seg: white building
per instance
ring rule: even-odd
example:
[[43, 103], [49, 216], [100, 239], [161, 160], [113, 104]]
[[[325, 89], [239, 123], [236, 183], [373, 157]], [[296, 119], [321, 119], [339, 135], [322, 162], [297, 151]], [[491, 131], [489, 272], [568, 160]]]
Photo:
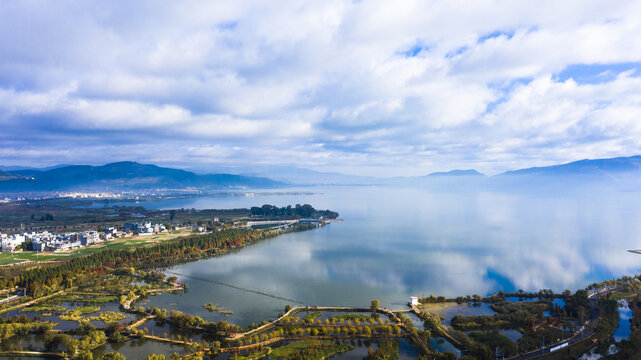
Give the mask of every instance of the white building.
[[77, 241], [73, 242], [67, 242], [57, 241], [49, 244], [49, 248], [53, 249], [54, 252], [63, 251], [69, 250], [82, 247], [81, 246], [81, 242]]
[[14, 252], [16, 247], [21, 244], [25, 241], [25, 237], [21, 235], [10, 235], [5, 238], [2, 239], [2, 252], [5, 253], [10, 253]]
[[82, 246], [85, 246], [93, 244], [100, 241], [100, 239], [99, 234], [95, 231], [87, 231], [82, 234], [80, 239]]
[[410, 296], [410, 306], [415, 306], [419, 305], [419, 301], [417, 300], [419, 300], [417, 296]]
[[40, 252], [41, 252], [45, 251], [46, 247], [46, 243], [38, 241], [34, 241], [32, 244], [32, 247], [33, 251]]
[[133, 223], [128, 223], [124, 224], [124, 228], [125, 230], [129, 230], [138, 234], [139, 235], [149, 235], [153, 234], [156, 229], [156, 227], [152, 225], [153, 224], [149, 221], [143, 221], [145, 222]]

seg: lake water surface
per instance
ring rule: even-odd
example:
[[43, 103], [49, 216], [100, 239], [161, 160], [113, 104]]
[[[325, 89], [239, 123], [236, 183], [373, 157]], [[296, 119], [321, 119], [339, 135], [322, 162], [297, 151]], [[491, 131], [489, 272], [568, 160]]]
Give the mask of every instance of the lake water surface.
[[[231, 254], [174, 267], [170, 270], [186, 275], [215, 280], [298, 300], [305, 304], [367, 306], [371, 299], [379, 298], [384, 306], [403, 307], [411, 295], [437, 295], [454, 296], [472, 294], [487, 295], [498, 290], [513, 291], [520, 289], [530, 291], [547, 288], [557, 291], [581, 289], [593, 282], [636, 273], [641, 266], [641, 255], [629, 254], [626, 249], [641, 248], [641, 193], [621, 191], [559, 194], [526, 194], [470, 191], [458, 193], [433, 192], [426, 189], [377, 187], [336, 187], [327, 189], [307, 188], [316, 193], [237, 197], [208, 197], [139, 203], [150, 208], [239, 208], [269, 204], [281, 206], [308, 203], [315, 207], [337, 211], [344, 221], [311, 231], [288, 234], [247, 247]], [[203, 303], [214, 302], [235, 313], [226, 320], [243, 325], [274, 317], [288, 302], [185, 277], [190, 284], [189, 292], [182, 295], [165, 294], [149, 298], [148, 304], [194, 313], [210, 320], [225, 319], [220, 315], [203, 310]]]

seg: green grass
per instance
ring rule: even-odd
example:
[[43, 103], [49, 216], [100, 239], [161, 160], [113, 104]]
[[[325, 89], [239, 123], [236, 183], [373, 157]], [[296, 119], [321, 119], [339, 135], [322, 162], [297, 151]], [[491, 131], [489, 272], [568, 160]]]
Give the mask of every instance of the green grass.
[[278, 348], [273, 349], [270, 355], [270, 359], [278, 359], [286, 357], [291, 357], [299, 352], [304, 359], [317, 360], [324, 359], [338, 353], [348, 351], [354, 348], [354, 346], [349, 344], [336, 344], [331, 341], [307, 340], [299, 340]]
[[124, 249], [142, 246], [147, 245], [148, 243], [147, 239], [130, 239], [126, 240], [115, 240], [103, 243], [103, 246], [99, 247], [92, 247], [76, 249], [70, 253], [75, 256], [84, 255], [90, 255], [104, 250], [111, 249]]
[[26, 261], [46, 261], [57, 260], [65, 258], [68, 258], [68, 256], [57, 254], [45, 254], [33, 252], [19, 252], [17, 253], [4, 253], [0, 254], [0, 265], [5, 265], [18, 263]]
[[97, 306], [91, 306], [89, 307], [83, 307], [77, 308], [73, 310], [71, 310], [80, 314], [87, 314], [99, 311], [101, 307]]
[[249, 354], [244, 356], [242, 355], [235, 357], [238, 360], [255, 360], [262, 359], [266, 356], [272, 353], [270, 352], [272, 351], [270, 347], [264, 347], [263, 350], [253, 354]]
[[116, 323], [121, 320], [127, 318], [127, 315], [121, 313], [115, 312], [102, 312], [97, 316], [93, 316], [87, 319], [90, 320], [102, 320], [105, 324], [109, 324]]
[[0, 259], [0, 266], [3, 265], [7, 265], [19, 263], [23, 262], [22, 260], [14, 259]]
[[315, 340], [298, 340], [300, 341], [295, 341], [286, 345], [273, 349], [270, 355], [271, 358], [279, 358], [288, 357], [294, 354], [303, 349], [311, 347], [320, 342], [321, 341]]
[[88, 297], [84, 297], [76, 295], [61, 295], [53, 298], [48, 301], [53, 302], [74, 302], [97, 303], [102, 303], [115, 302], [119, 300], [118, 296], [114, 296]]
[[96, 306], [92, 306], [90, 307], [82, 307], [66, 311], [65, 313], [60, 315], [59, 318], [62, 320], [78, 321], [82, 319], [81, 315], [83, 315], [96, 312], [100, 310], [100, 307]]
[[312, 321], [313, 323], [315, 319], [322, 315], [322, 313], [318, 311], [314, 312], [312, 312], [307, 314], [303, 319], [303, 321], [311, 323]]
[[357, 319], [362, 322], [375, 322], [374, 318], [370, 316], [361, 314], [342, 314], [340, 315], [336, 315], [331, 317], [332, 320], [340, 321], [343, 320], [353, 320]]
[[62, 306], [54, 305], [49, 305], [43, 304], [45, 305], [34, 305], [21, 309], [20, 312], [40, 312], [47, 311], [45, 312], [58, 311], [62, 311], [66, 310], [66, 307]]
[[629, 298], [635, 295], [633, 292], [621, 291], [618, 291], [611, 293], [610, 297], [614, 300], [618, 300], [625, 299]]

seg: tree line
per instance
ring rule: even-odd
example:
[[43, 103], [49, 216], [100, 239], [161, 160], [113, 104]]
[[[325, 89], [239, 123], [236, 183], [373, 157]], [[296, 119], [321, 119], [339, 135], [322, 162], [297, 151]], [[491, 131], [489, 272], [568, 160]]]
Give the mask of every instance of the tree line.
[[303, 218], [319, 218], [336, 219], [339, 214], [329, 210], [316, 210], [315, 208], [308, 204], [301, 205], [297, 204], [293, 207], [289, 205], [285, 207], [279, 207], [266, 204], [261, 207], [251, 207], [250, 211], [252, 216], [273, 217]]
[[278, 231], [264, 231], [240, 229], [232, 229], [209, 234], [186, 237], [134, 249], [106, 249], [87, 256], [75, 258], [56, 265], [31, 269], [7, 281], [9, 286], [17, 285], [26, 289], [28, 295], [33, 295], [37, 288], [50, 292], [63, 287], [72, 286], [75, 275], [96, 272], [105, 272], [106, 268], [112, 269], [127, 265], [139, 267], [154, 267], [168, 265], [172, 261], [185, 257], [193, 259], [207, 254], [239, 247], [258, 240], [279, 235]]

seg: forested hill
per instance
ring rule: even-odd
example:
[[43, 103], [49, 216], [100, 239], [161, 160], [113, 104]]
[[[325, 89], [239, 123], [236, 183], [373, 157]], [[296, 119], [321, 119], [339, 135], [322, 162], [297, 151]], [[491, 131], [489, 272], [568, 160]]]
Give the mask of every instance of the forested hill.
[[199, 175], [188, 171], [132, 162], [118, 162], [100, 166], [78, 165], [66, 166], [44, 171], [36, 170], [22, 170], [9, 172], [13, 177], [0, 178], [0, 191], [46, 191], [69, 190], [88, 190], [111, 191], [135, 189], [182, 189], [189, 188], [206, 189], [229, 188], [272, 188], [286, 185], [283, 183], [266, 178], [226, 174]]

